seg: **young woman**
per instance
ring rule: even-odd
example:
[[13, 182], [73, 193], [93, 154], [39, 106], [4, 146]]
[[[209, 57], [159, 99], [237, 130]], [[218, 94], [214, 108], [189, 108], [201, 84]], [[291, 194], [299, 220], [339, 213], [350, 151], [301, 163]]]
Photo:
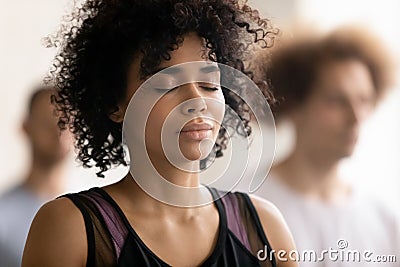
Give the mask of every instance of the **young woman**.
[[[131, 150], [131, 172], [119, 182], [111, 185], [61, 197], [44, 205], [34, 219], [25, 248], [22, 266], [271, 266], [297, 266], [283, 257], [276, 257], [272, 250], [283, 250], [289, 253], [294, 247], [292, 238], [279, 212], [269, 203], [259, 198], [240, 193], [228, 193], [220, 198], [221, 192], [209, 187], [208, 195], [215, 200], [206, 205], [181, 207], [160, 201], [144, 191], [137, 181], [144, 181], [153, 177], [132, 177], [136, 170], [147, 168], [139, 163], [143, 157], [149, 157], [153, 166], [162, 177], [173, 185], [189, 188], [200, 188], [199, 173], [184, 170], [171, 163], [164, 153], [161, 140], [163, 126], [170, 113], [184, 118], [185, 123], [176, 134], [181, 152], [192, 165], [198, 165], [202, 156], [199, 147], [204, 139], [216, 141], [216, 156], [221, 155], [227, 132], [220, 129], [218, 117], [225, 112], [218, 107], [211, 109], [211, 103], [226, 103], [242, 117], [247, 130], [246, 110], [243, 102], [224, 88], [202, 82], [190, 82], [169, 89], [155, 103], [146, 121], [144, 134], [147, 156]], [[56, 101], [61, 114], [60, 127], [68, 125], [75, 135], [79, 158], [86, 167], [94, 164], [100, 168], [99, 176], [113, 165], [126, 164], [122, 141], [123, 120], [142, 112], [140, 108], [132, 116], [130, 101], [147, 79], [160, 70], [190, 62], [223, 63], [251, 76], [244, 66], [244, 58], [255, 42], [267, 47], [273, 32], [267, 20], [262, 20], [251, 8], [234, 0], [190, 1], [164, 0], [88, 0], [69, 17], [70, 22], [62, 28], [59, 38], [61, 49], [56, 59], [52, 73], [53, 80], [60, 89]], [[140, 102], [139, 106], [145, 108], [149, 103]], [[146, 88], [150, 93], [158, 88]], [[132, 132], [123, 130], [125, 137]], [[161, 186], [157, 191], [166, 194]]]

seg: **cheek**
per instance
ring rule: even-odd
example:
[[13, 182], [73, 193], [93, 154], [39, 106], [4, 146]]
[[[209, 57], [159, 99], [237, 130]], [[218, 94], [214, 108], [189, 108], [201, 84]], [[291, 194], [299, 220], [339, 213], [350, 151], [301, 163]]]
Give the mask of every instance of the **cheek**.
[[43, 127], [35, 129], [33, 132], [32, 136], [35, 141], [42, 143], [51, 143], [57, 140], [58, 138], [58, 133], [59, 133], [56, 127], [51, 127], [43, 126]]
[[146, 137], [155, 138], [158, 140], [160, 139], [162, 128], [165, 127], [165, 123], [169, 115], [170, 117], [171, 115], [172, 110], [173, 112], [175, 106], [172, 102], [174, 101], [172, 101], [166, 97], [162, 97], [153, 107], [147, 119], [146, 124]]
[[321, 126], [322, 127], [327, 129], [331, 129], [343, 127], [343, 125], [345, 122], [345, 118], [343, 110], [338, 104], [337, 106], [331, 105], [327, 105], [323, 103], [318, 103], [313, 110], [313, 116], [316, 124]]
[[209, 100], [207, 104], [209, 113], [211, 114], [213, 118], [217, 121], [219, 125], [221, 125], [225, 114], [225, 99], [223, 94], [222, 91], [218, 91], [212, 98], [213, 99]]
[[330, 129], [336, 127], [340, 127], [341, 125], [342, 118], [341, 113], [336, 110], [335, 110], [324, 109], [319, 112], [315, 114], [315, 121], [316, 125], [320, 125], [322, 127], [326, 129]]
[[146, 132], [150, 130], [150, 134], [153, 133], [153, 135], [156, 131], [157, 133], [161, 131], [162, 126], [165, 120], [168, 115], [168, 112], [162, 107], [158, 107], [156, 104], [150, 113], [148, 118], [146, 122]]
[[301, 132], [310, 139], [312, 143], [318, 142], [318, 139], [322, 141], [329, 138], [342, 130], [343, 126], [343, 121], [342, 116], [338, 110], [332, 109], [328, 107], [324, 106], [316, 107], [318, 106], [311, 106], [304, 110], [299, 111], [300, 118], [298, 127]]
[[61, 135], [59, 139], [61, 147], [65, 150], [70, 150], [72, 146], [74, 141], [73, 136], [69, 130], [65, 130], [61, 132]]

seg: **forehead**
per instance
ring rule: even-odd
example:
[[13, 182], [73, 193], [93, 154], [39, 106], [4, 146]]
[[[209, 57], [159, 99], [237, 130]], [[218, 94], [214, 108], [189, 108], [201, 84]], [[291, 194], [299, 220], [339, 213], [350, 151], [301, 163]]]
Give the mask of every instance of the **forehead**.
[[374, 86], [370, 71], [366, 65], [359, 60], [351, 59], [346, 60], [332, 61], [325, 64], [321, 65], [317, 72], [316, 81], [313, 89], [318, 92], [331, 92], [351, 94], [374, 94]]
[[[183, 36], [183, 41], [178, 48], [170, 52], [169, 51], [170, 58], [161, 62], [159, 66], [154, 66], [154, 71], [148, 76], [150, 76], [162, 70], [172, 66], [177, 65], [184, 63], [196, 61], [207, 61], [207, 51], [204, 39], [200, 37], [195, 33], [189, 33]], [[128, 85], [129, 91], [136, 90], [140, 85], [147, 77], [143, 78], [140, 74], [141, 62], [143, 58], [143, 54], [137, 54], [134, 58], [128, 72]]]
[[202, 37], [200, 37], [195, 33], [189, 33], [183, 36], [183, 41], [178, 48], [170, 52], [170, 56], [171, 56], [169, 60], [165, 60], [160, 64], [159, 68], [164, 68], [170, 66], [181, 64], [186, 62], [197, 61], [203, 61], [207, 60], [207, 51], [205, 41]]
[[168, 67], [164, 67], [157, 70], [157, 75], [164, 77], [164, 76], [169, 77], [179, 78], [185, 75], [193, 74], [197, 77], [205, 77], [214, 75], [220, 72], [219, 66], [217, 63], [208, 61], [191, 61]]

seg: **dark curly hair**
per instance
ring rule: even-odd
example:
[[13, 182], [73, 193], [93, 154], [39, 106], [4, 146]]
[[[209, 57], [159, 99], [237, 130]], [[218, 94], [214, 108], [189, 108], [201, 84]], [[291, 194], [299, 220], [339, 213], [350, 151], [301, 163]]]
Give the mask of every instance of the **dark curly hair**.
[[[139, 52], [143, 53], [140, 72], [141, 78], [145, 78], [154, 72], [162, 61], [170, 59], [170, 52], [178, 48], [183, 41], [182, 36], [193, 31], [205, 40], [209, 60], [228, 65], [241, 71], [253, 79], [253, 75], [246, 63], [253, 50], [270, 47], [278, 30], [272, 27], [268, 20], [260, 18], [257, 11], [250, 8], [245, 2], [240, 4], [238, 0], [86, 0], [82, 5], [74, 7], [73, 12], [64, 18], [64, 22], [58, 32], [45, 40], [48, 46], [57, 46], [59, 50], [46, 81], [58, 88], [57, 97], [52, 97], [59, 112], [61, 128], [69, 127], [75, 136], [75, 144], [79, 159], [85, 167], [99, 167], [98, 177], [104, 177], [103, 173], [113, 166], [121, 164], [126, 165], [125, 156], [122, 141], [122, 125], [111, 120], [108, 115], [118, 110], [118, 104], [126, 97], [127, 71], [135, 54]], [[249, 111], [239, 97], [223, 89], [226, 102], [237, 112], [244, 123], [246, 134], [250, 134]], [[221, 156], [227, 141], [227, 134], [222, 127], [216, 145], [217, 156]], [[268, 100], [274, 99], [265, 84], [259, 83], [261, 89]]]

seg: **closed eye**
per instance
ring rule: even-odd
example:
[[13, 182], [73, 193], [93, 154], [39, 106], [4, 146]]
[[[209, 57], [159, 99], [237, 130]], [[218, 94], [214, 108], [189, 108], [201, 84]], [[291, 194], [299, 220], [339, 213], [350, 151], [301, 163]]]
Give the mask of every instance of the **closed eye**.
[[220, 87], [212, 87], [204, 86], [200, 86], [200, 88], [201, 88], [208, 91], [215, 91], [220, 90]]
[[220, 85], [218, 84], [213, 83], [209, 82], [201, 82], [197, 84], [199, 85], [198, 86], [203, 89], [209, 91], [216, 91], [221, 89]]
[[154, 88], [157, 92], [162, 93], [168, 93], [172, 91], [177, 89], [179, 86], [174, 87], [169, 89], [165, 88]]
[[[207, 91], [217, 91], [221, 89], [220, 87], [216, 86], [208, 86], [200, 85], [199, 87]], [[160, 93], [168, 93], [175, 90], [181, 86], [177, 86], [170, 89], [162, 88], [156, 88], [154, 89]]]

